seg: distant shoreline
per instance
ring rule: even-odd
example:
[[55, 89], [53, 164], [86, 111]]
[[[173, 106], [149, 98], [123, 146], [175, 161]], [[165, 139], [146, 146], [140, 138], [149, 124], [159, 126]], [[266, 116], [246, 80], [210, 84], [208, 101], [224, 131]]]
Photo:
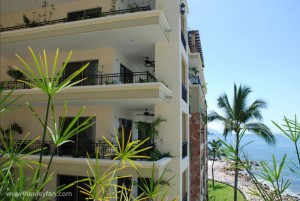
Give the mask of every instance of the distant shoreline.
[[[235, 172], [226, 170], [228, 168], [229, 164], [228, 162], [224, 161], [215, 161], [214, 166], [214, 173], [215, 181], [219, 181], [228, 184], [232, 186], [234, 185], [234, 173]], [[251, 189], [256, 189], [255, 185], [247, 174], [248, 173], [242, 173], [244, 174], [239, 174], [239, 179], [238, 188], [243, 192], [246, 197], [247, 200], [252, 201], [259, 201], [262, 200], [258, 197], [251, 195], [250, 192]], [[291, 200], [291, 201], [300, 199], [300, 194], [296, 194], [292, 193], [291, 194], [287, 194], [287, 199], [284, 200]], [[212, 180], [212, 176], [211, 169], [212, 162], [210, 159], [208, 162], [208, 178]], [[266, 189], [270, 189], [271, 188], [267, 184], [263, 184]]]

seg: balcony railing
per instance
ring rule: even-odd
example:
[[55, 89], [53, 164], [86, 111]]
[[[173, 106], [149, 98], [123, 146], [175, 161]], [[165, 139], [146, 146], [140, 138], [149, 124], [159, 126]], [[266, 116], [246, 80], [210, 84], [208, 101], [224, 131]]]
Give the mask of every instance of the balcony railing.
[[[1, 32], [16, 30], [29, 28], [45, 26], [62, 23], [66, 23], [72, 21], [74, 21], [74, 19], [62, 18], [64, 19], [59, 19], [48, 21], [39, 22], [33, 23], [26, 25], [22, 25], [7, 27], [1, 28], [0, 31]], [[143, 7], [138, 7], [134, 8], [117, 10], [105, 12], [102, 12], [97, 15], [89, 16], [89, 18], [84, 18], [76, 19], [76, 21], [79, 20], [84, 20], [92, 18], [98, 18], [107, 16], [118, 15], [122, 14], [138, 12], [151, 10], [150, 6], [147, 6]]]
[[185, 86], [184, 85], [183, 83], [182, 85], [182, 98], [186, 103], [187, 101], [187, 90]]
[[[79, 76], [74, 79], [74, 81], [82, 79], [84, 79], [84, 80], [76, 85], [76, 86], [80, 86], [101, 85], [105, 85], [120, 84], [139, 83], [158, 82], [158, 80], [151, 74], [147, 71], [148, 72], [140, 72], [126, 73], [104, 74], [94, 75], [82, 77]], [[11, 89], [29, 89], [32, 87], [31, 86], [25, 83], [18, 81], [8, 81], [4, 82], [0, 82], [0, 89], [8, 90]], [[61, 82], [64, 81], [64, 78], [59, 81]], [[25, 81], [30, 82], [32, 81], [25, 80]]]
[[183, 32], [181, 30], [181, 40], [185, 50], [186, 50], [186, 46], [187, 46], [186, 40]]
[[[45, 144], [44, 148], [43, 155], [48, 155], [53, 153], [58, 156], [84, 157], [87, 157], [87, 153], [88, 153], [90, 157], [94, 158], [96, 155], [96, 150], [98, 150], [98, 157], [101, 158], [105, 158], [109, 157], [109, 158], [114, 154], [114, 150], [113, 149], [108, 143], [104, 142], [99, 142], [91, 141], [91, 140], [86, 142], [86, 144], [78, 143], [72, 143], [70, 142], [65, 144], [61, 146], [56, 150], [54, 144], [50, 141], [46, 141]], [[42, 141], [35, 141], [31, 143], [33, 141], [29, 140], [14, 140], [14, 148], [19, 151], [23, 150], [23, 153], [29, 153], [33, 151], [37, 150], [41, 150], [42, 145]], [[117, 144], [113, 144], [116, 148], [117, 148]], [[4, 141], [7, 143], [10, 141], [6, 140]], [[0, 147], [4, 145], [0, 144]], [[27, 147], [25, 146], [30, 145]], [[40, 151], [39, 152], [36, 153], [40, 153]]]
[[190, 80], [192, 84], [200, 84], [201, 86], [201, 82], [199, 76], [196, 76], [192, 74], [189, 74], [189, 80]]
[[187, 192], [183, 195], [182, 200], [183, 201], [187, 201], [188, 194], [187, 193]]
[[[96, 151], [98, 154], [98, 158], [103, 159], [110, 159], [114, 157], [115, 151], [109, 144], [104, 141], [100, 141], [86, 140], [88, 141], [78, 143], [70, 142], [64, 144], [59, 147], [55, 150], [55, 147], [52, 141], [45, 141], [43, 155], [51, 155], [53, 152], [55, 156], [62, 156], [78, 158], [79, 157], [87, 157], [87, 153], [91, 159], [96, 157]], [[23, 154], [38, 150], [39, 151], [33, 154], [39, 154], [41, 150], [42, 146], [42, 141], [36, 141], [32, 142], [31, 140], [13, 140], [14, 149], [22, 152]], [[146, 151], [142, 152], [145, 156], [149, 156], [155, 149], [156, 144], [150, 144], [146, 146], [151, 148]], [[4, 139], [4, 142], [8, 145], [10, 141], [8, 139]], [[115, 148], [118, 149], [118, 144], [112, 143]], [[2, 142], [0, 142], [0, 148], [4, 147]]]
[[186, 149], [188, 149], [187, 142], [183, 142], [182, 145], [182, 158], [185, 158], [187, 155], [188, 150]]

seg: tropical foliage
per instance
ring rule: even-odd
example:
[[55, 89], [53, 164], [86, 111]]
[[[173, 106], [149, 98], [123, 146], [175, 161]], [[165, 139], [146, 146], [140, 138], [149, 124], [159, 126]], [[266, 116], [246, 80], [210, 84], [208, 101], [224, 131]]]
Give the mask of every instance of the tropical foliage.
[[[84, 66], [66, 78], [63, 78], [63, 73], [71, 57], [72, 53], [71, 51], [60, 70], [57, 66], [59, 55], [59, 50], [56, 51], [51, 72], [48, 63], [46, 51], [41, 54], [36, 55], [30, 47], [29, 50], [35, 67], [28, 65], [30, 64], [18, 55], [17, 56], [25, 68], [14, 67], [28, 78], [28, 80], [17, 80], [42, 91], [47, 96], [45, 116], [41, 117], [34, 107], [28, 103], [28, 107], [32, 111], [33, 115], [38, 121], [43, 129], [41, 136], [30, 140], [29, 144], [26, 140], [29, 134], [26, 134], [21, 142], [16, 143], [13, 138], [12, 128], [9, 129], [8, 137], [0, 136], [0, 200], [23, 200], [27, 201], [40, 200], [48, 200], [48, 198], [39, 195], [33, 196], [18, 197], [10, 196], [10, 193], [26, 192], [30, 193], [35, 192], [42, 192], [44, 188], [53, 178], [54, 174], [51, 170], [52, 162], [57, 149], [64, 144], [71, 141], [71, 138], [81, 131], [85, 130], [95, 122], [92, 122], [93, 116], [87, 119], [78, 125], [77, 121], [86, 109], [83, 106], [68, 125], [64, 125], [67, 114], [67, 103], [65, 103], [62, 117], [59, 124], [56, 121], [56, 109], [53, 101], [56, 94], [82, 81], [83, 80], [74, 81], [73, 79], [83, 71], [88, 65]], [[87, 187], [81, 189], [81, 192], [87, 195], [89, 199], [102, 200], [107, 200], [111, 198], [115, 198], [119, 194], [118, 189], [124, 189], [127, 187], [115, 185], [115, 181], [120, 178], [117, 174], [121, 169], [126, 168], [128, 164], [137, 169], [140, 165], [134, 160], [142, 157], [138, 155], [151, 147], [141, 148], [147, 140], [142, 141], [124, 142], [124, 129], [122, 130], [123, 138], [118, 142], [118, 147], [113, 146], [105, 137], [104, 139], [114, 150], [114, 159], [117, 162], [109, 168], [104, 174], [100, 173], [98, 155], [96, 152], [96, 161], [95, 163], [88, 159], [91, 174], [83, 181], [88, 183]], [[0, 89], [0, 94], [2, 98], [0, 101], [0, 115], [3, 116], [13, 105], [19, 98], [12, 98], [13, 90], [3, 94], [3, 89]], [[47, 134], [54, 145], [54, 150], [52, 151], [48, 162], [44, 162], [43, 157], [46, 149], [45, 140]], [[42, 143], [39, 149], [29, 150], [30, 145], [34, 143], [38, 138], [42, 138]], [[61, 192], [76, 183], [73, 183], [68, 185], [60, 187], [56, 192]], [[32, 176], [25, 176], [25, 167], [32, 169]], [[39, 154], [38, 161], [29, 158], [29, 154]], [[121, 193], [127, 199], [130, 195], [130, 199], [139, 200], [139, 198], [133, 198], [131, 193], [127, 194]], [[163, 196], [168, 188], [163, 188]], [[52, 121], [52, 126], [50, 127], [49, 121]], [[144, 199], [148, 199], [147, 194]], [[44, 171], [41, 171], [43, 167]]]
[[297, 122], [297, 116], [295, 115], [294, 119], [287, 119], [285, 116], [283, 120], [284, 122], [285, 123], [281, 126], [279, 126], [276, 122], [272, 121], [278, 129], [279, 128], [282, 132], [282, 133], [292, 141], [293, 141], [295, 148], [298, 160], [299, 165], [300, 167], [300, 153], [298, 147], [298, 142], [300, 138], [300, 123]]
[[[270, 130], [265, 124], [261, 123], [263, 118], [261, 114], [261, 110], [267, 107], [266, 102], [260, 99], [255, 100], [255, 101], [248, 105], [249, 94], [252, 92], [250, 88], [246, 86], [241, 85], [238, 87], [234, 84], [233, 98], [233, 102], [230, 104], [227, 94], [223, 94], [217, 99], [217, 103], [218, 107], [223, 111], [223, 115], [213, 111], [208, 115], [208, 121], [212, 122], [217, 120], [222, 122], [224, 127], [223, 135], [226, 137], [229, 133], [235, 133], [235, 148], [234, 150], [236, 155], [239, 156], [240, 143], [241, 137], [241, 133], [247, 131], [253, 133], [262, 138], [269, 144], [275, 144], [275, 138], [272, 134]], [[235, 173], [234, 177], [235, 181], [234, 186], [234, 201], [237, 201], [237, 187], [238, 183], [239, 161], [235, 159], [235, 165], [234, 169]]]
[[213, 161], [212, 164], [212, 182], [214, 186], [214, 163], [217, 159], [221, 160], [222, 159], [220, 158], [225, 156], [225, 153], [222, 147], [222, 142], [219, 140], [211, 140], [213, 141], [209, 142], [210, 147], [208, 147], [208, 154], [209, 158]]

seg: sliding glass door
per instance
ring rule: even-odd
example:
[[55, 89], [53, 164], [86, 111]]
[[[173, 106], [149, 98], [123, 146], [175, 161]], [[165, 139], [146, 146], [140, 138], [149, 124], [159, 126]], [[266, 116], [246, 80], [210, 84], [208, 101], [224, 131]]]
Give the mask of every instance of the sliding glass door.
[[[59, 147], [59, 155], [71, 155], [75, 157], [84, 156], [86, 156], [86, 152], [90, 153], [95, 151], [94, 148], [94, 144], [93, 144], [95, 136], [96, 130], [96, 126], [94, 123], [93, 125], [84, 130], [79, 132], [70, 139], [72, 141], [66, 143]], [[66, 130], [69, 125], [70, 125], [74, 118], [75, 117], [67, 117], [65, 120], [63, 130]], [[76, 122], [73, 127], [74, 128], [76, 127], [86, 120], [89, 117], [80, 117]], [[96, 121], [94, 117], [91, 121], [92, 122]]]
[[65, 78], [71, 75], [82, 67], [88, 63], [89, 63], [89, 65], [83, 72], [78, 75], [73, 79], [72, 78], [72, 82], [75, 82], [84, 78], [85, 80], [81, 82], [76, 84], [75, 86], [80, 86], [97, 85], [98, 83], [98, 60], [90, 60], [92, 61], [88, 61], [72, 62], [68, 63], [65, 70], [64, 75]]

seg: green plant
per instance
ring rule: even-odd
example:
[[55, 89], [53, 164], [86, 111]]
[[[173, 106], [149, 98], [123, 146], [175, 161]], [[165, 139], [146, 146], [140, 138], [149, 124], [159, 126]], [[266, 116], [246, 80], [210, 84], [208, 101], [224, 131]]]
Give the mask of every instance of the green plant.
[[[210, 147], [208, 147], [208, 156], [212, 159], [213, 163], [212, 161], [212, 167], [211, 172], [212, 170], [212, 181], [214, 187], [214, 163], [217, 159], [221, 160], [222, 159], [220, 158], [225, 156], [225, 154], [222, 148], [222, 142], [219, 140], [211, 140], [213, 141], [209, 142]], [[202, 161], [202, 158], [201, 159]]]
[[128, 5], [127, 5], [129, 10], [134, 11], [135, 8], [138, 8], [138, 4], [135, 2], [130, 3], [129, 1]]
[[[238, 162], [238, 168], [241, 170], [245, 170], [254, 184], [257, 189], [251, 189], [250, 194], [257, 196], [266, 201], [282, 200], [282, 196], [287, 189], [291, 184], [289, 180], [285, 180], [282, 170], [286, 167], [286, 153], [280, 163], [278, 164], [273, 154], [272, 159], [273, 162], [272, 167], [264, 161], [260, 161], [260, 166], [253, 169], [253, 163], [249, 159], [244, 152], [242, 152], [243, 158], [236, 154], [235, 148], [230, 144], [228, 144], [224, 141], [220, 140], [224, 146], [224, 150], [227, 156], [230, 160]], [[263, 180], [270, 183], [272, 187], [272, 190], [267, 190], [262, 184], [259, 179]], [[251, 141], [243, 146], [244, 147], [251, 143]]]
[[155, 138], [158, 137], [159, 134], [158, 127], [162, 122], [166, 122], [167, 120], [159, 116], [160, 117], [157, 117], [151, 122], [150, 123], [146, 122], [141, 122], [141, 121], [136, 123], [136, 128], [143, 131], [147, 136], [148, 137], [150, 137], [152, 143], [153, 141], [154, 143]]
[[[58, 75], [58, 79], [54, 78], [57, 65], [59, 51], [57, 50], [54, 60], [52, 71], [50, 74], [48, 71], [47, 55], [45, 51], [43, 52], [43, 56], [39, 55], [39, 60], [35, 53], [29, 48], [32, 57], [36, 68], [35, 70], [24, 60], [19, 56], [17, 56], [23, 65], [25, 70], [22, 70], [16, 66], [15, 68], [24, 74], [29, 80], [21, 80], [19, 81], [39, 89], [47, 95], [47, 104], [45, 118], [44, 122], [42, 119], [30, 104], [29, 107], [43, 128], [42, 141], [41, 148], [33, 151], [29, 150], [29, 153], [26, 153], [34, 140], [28, 144], [18, 145], [19, 149], [15, 150], [12, 137], [9, 138], [9, 143], [5, 146], [6, 148], [1, 150], [1, 155], [7, 155], [11, 165], [4, 164], [1, 167], [1, 174], [5, 176], [3, 180], [1, 180], [0, 187], [6, 191], [15, 192], [10, 190], [17, 186], [7, 188], [4, 186], [11, 185], [15, 182], [16, 185], [21, 188], [19, 192], [25, 190], [29, 192], [41, 192], [48, 181], [49, 182], [52, 178], [52, 173], [49, 172], [56, 149], [63, 144], [69, 141], [70, 138], [88, 127], [92, 124], [90, 121], [92, 117], [75, 128], [73, 127], [84, 110], [84, 108], [82, 108], [71, 123], [67, 127], [64, 131], [62, 131], [64, 120], [67, 114], [66, 109], [66, 103], [65, 105], [60, 127], [59, 129], [55, 120], [56, 114], [54, 106], [53, 97], [56, 93], [74, 85], [82, 80], [71, 82], [71, 80], [84, 70], [88, 64], [83, 67], [74, 73], [69, 77], [59, 84], [59, 80], [72, 54], [71, 52]], [[22, 153], [21, 158], [26, 154], [30, 154], [39, 152], [39, 161], [36, 165], [34, 174], [29, 181], [23, 178], [23, 168], [24, 162], [19, 158], [19, 154]], [[42, 159], [45, 151], [39, 151], [45, 149], [45, 139], [47, 132], [54, 145], [54, 150], [47, 165], [46, 166], [45, 173], [41, 174], [41, 167], [44, 166]], [[18, 178], [13, 178], [13, 174], [11, 172], [12, 168], [17, 162], [21, 176]], [[3, 101], [1, 99], [1, 113], [7, 111], [7, 107], [13, 103], [4, 104], [8, 99], [8, 94]], [[50, 128], [48, 125], [48, 119], [51, 119], [54, 128]], [[39, 196], [35, 197], [26, 198], [26, 200], [38, 200]], [[0, 194], [5, 195], [2, 190]], [[12, 101], [15, 102], [17, 98]], [[18, 151], [20, 148], [21, 152]]]
[[[131, 175], [120, 176], [116, 176], [118, 172], [128, 167], [124, 162], [129, 162], [130, 166], [137, 170], [137, 167], [141, 165], [133, 159], [137, 159], [148, 158], [147, 156], [140, 156], [139, 153], [141, 153], [145, 150], [152, 148], [148, 147], [140, 149], [143, 145], [149, 138], [142, 141], [138, 140], [125, 142], [125, 131], [123, 126], [121, 134], [121, 140], [119, 140], [118, 135], [116, 131], [114, 133], [118, 146], [116, 147], [112, 144], [110, 140], [104, 137], [103, 138], [105, 142], [109, 144], [111, 148], [115, 150], [114, 159], [112, 160], [116, 160], [116, 163], [110, 166], [107, 171], [104, 172], [104, 174], [100, 174], [100, 171], [98, 155], [98, 149], [96, 152], [96, 161], [95, 166], [92, 161], [89, 155], [88, 158], [88, 163], [90, 170], [91, 174], [88, 173], [88, 178], [63, 186], [59, 188], [59, 192], [60, 192], [77, 183], [84, 182], [88, 183], [85, 187], [81, 187], [81, 191], [85, 194], [89, 196], [89, 199], [98, 200], [103, 200], [116, 199], [121, 196], [120, 200], [128, 199], [128, 196], [131, 197], [129, 200], [133, 199], [131, 194], [123, 193], [129, 190], [124, 186], [120, 186], [116, 184], [116, 181], [121, 178], [127, 178]], [[116, 191], [119, 187], [120, 191]]]
[[118, 83], [114, 80], [111, 80], [111, 81], [107, 79], [104, 81], [105, 85], [117, 84]]
[[[23, 23], [28, 27], [34, 27], [38, 25], [41, 21], [45, 23], [50, 20], [55, 10], [55, 8], [54, 4], [50, 4], [45, 0], [44, 0], [41, 7], [43, 11], [42, 15], [40, 12], [37, 16], [38, 16], [38, 19], [35, 19], [33, 14], [33, 18], [31, 21], [26, 14], [23, 14], [22, 19], [23, 17]], [[32, 13], [35, 14], [35, 12]]]
[[173, 158], [173, 154], [172, 156], [170, 152], [165, 152], [167, 153], [161, 153], [161, 157], [163, 158], [166, 157]]
[[[261, 113], [261, 109], [266, 108], [267, 104], [262, 100], [258, 99], [249, 105], [247, 103], [248, 96], [252, 92], [250, 88], [246, 86], [239, 85], [238, 89], [235, 83], [234, 85], [234, 90], [233, 103], [231, 104], [229, 103], [228, 96], [225, 94], [220, 96], [217, 100], [218, 107], [224, 112], [224, 115], [221, 115], [216, 112], [212, 111], [208, 116], [208, 121], [212, 122], [216, 120], [220, 121], [224, 124], [224, 128], [223, 135], [226, 137], [229, 133], [234, 132], [235, 136], [235, 151], [237, 156], [239, 155], [240, 143], [241, 139], [243, 136], [242, 132], [249, 131], [264, 139], [268, 144], [275, 144], [275, 138], [268, 127], [265, 124], [261, 123], [262, 117]], [[235, 173], [234, 178], [235, 182], [234, 189], [234, 201], [238, 200], [237, 199], [237, 192], [239, 165], [236, 159], [234, 169]]]
[[43, 10], [43, 14], [39, 14], [39, 17], [42, 17], [44, 22], [45, 22], [49, 21], [55, 10], [55, 8], [54, 4], [50, 4], [45, 0], [44, 0], [42, 5], [41, 7]]
[[31, 20], [28, 18], [26, 14], [23, 14], [22, 18], [24, 23], [27, 27], [33, 27], [38, 26], [36, 25], [40, 22], [39, 21], [35, 19]]
[[10, 124], [9, 125], [7, 129], [5, 129], [5, 130], [0, 127], [0, 133], [4, 134], [2, 135], [7, 135], [11, 132], [13, 134], [17, 134], [15, 133], [22, 134], [23, 134], [23, 129], [20, 125], [15, 122]]
[[287, 119], [285, 116], [283, 120], [284, 122], [283, 126], [279, 126], [276, 122], [272, 121], [275, 125], [278, 128], [282, 131], [284, 135], [290, 139], [290, 140], [294, 142], [294, 144], [298, 160], [299, 165], [300, 167], [300, 155], [298, 147], [298, 142], [300, 138], [300, 125], [297, 121], [297, 116], [295, 115], [294, 119]]
[[138, 186], [139, 189], [143, 192], [141, 196], [143, 198], [146, 200], [154, 201], [158, 196], [162, 196], [161, 200], [165, 200], [167, 196], [168, 189], [172, 186], [170, 184], [171, 180], [175, 177], [171, 177], [170, 179], [166, 180], [164, 180], [165, 174], [167, 170], [166, 167], [160, 177], [157, 179], [155, 179], [154, 172], [155, 174], [155, 169], [154, 167], [155, 163], [153, 163], [152, 171], [151, 173], [151, 177], [149, 178], [142, 178], [138, 171], [137, 173], [139, 176], [141, 183], [139, 183], [135, 182], [134, 184]]
[[152, 161], [156, 161], [162, 158], [162, 154], [159, 150], [155, 149], [154, 150], [150, 152], [150, 156], [149, 160]]
[[[52, 71], [48, 71], [47, 53], [44, 51], [42, 55], [37, 55], [29, 48], [34, 64], [35, 69], [29, 65], [24, 59], [17, 55], [25, 70], [15, 67], [19, 70], [29, 79], [20, 81], [31, 86], [37, 88], [45, 94], [47, 98], [44, 120], [40, 117], [39, 113], [29, 104], [27, 105], [37, 119], [43, 129], [43, 133], [38, 137], [28, 142], [27, 137], [30, 134], [26, 134], [21, 142], [17, 142], [13, 140], [13, 135], [10, 128], [8, 140], [4, 140], [3, 135], [0, 135], [0, 157], [4, 160], [0, 160], [0, 200], [12, 200], [7, 193], [18, 192], [25, 192], [29, 193], [36, 192], [43, 192], [45, 186], [52, 180], [54, 175], [50, 170], [54, 154], [61, 145], [71, 141], [72, 137], [91, 126], [95, 122], [92, 122], [93, 116], [78, 124], [78, 120], [86, 108], [82, 107], [72, 120], [65, 125], [67, 114], [67, 103], [65, 103], [59, 123], [56, 122], [56, 110], [53, 99], [57, 93], [82, 81], [71, 82], [79, 74], [89, 65], [84, 66], [60, 82], [63, 73], [71, 56], [72, 51], [68, 56], [62, 67], [57, 75], [57, 79], [53, 78], [56, 73], [59, 52], [57, 49], [54, 59]], [[89, 196], [89, 199], [102, 200], [116, 199], [118, 186], [116, 183], [117, 179], [126, 177], [117, 176], [119, 171], [127, 167], [128, 164], [132, 167], [136, 169], [141, 166], [136, 159], [149, 158], [145, 156], [138, 155], [152, 147], [147, 147], [143, 148], [143, 145], [149, 138], [142, 141], [138, 140], [131, 142], [125, 142], [125, 133], [123, 127], [121, 140], [118, 139], [118, 135], [115, 131], [115, 138], [118, 145], [116, 148], [108, 139], [104, 138], [104, 141], [109, 144], [114, 151], [114, 159], [116, 161], [104, 174], [100, 173], [98, 155], [98, 150], [96, 150], [96, 163], [88, 156], [88, 164], [91, 170], [87, 172], [88, 178], [78, 182], [87, 182], [87, 186], [81, 187], [81, 192]], [[0, 100], [0, 116], [9, 111], [9, 107], [19, 99], [17, 98], [10, 100], [13, 89]], [[31, 201], [44, 200], [48, 198], [38, 196], [27, 196], [17, 198], [13, 200]], [[51, 153], [49, 161], [44, 162], [43, 157], [48, 150], [49, 146], [45, 140], [47, 134], [51, 142]], [[40, 137], [42, 140], [42, 144], [37, 150], [30, 150], [31, 145]], [[25, 175], [24, 166], [32, 167], [32, 175], [29, 177]], [[39, 153], [38, 162], [31, 159], [31, 157], [25, 158], [30, 154], [34, 154]], [[72, 183], [58, 188], [56, 192], [60, 192], [76, 183]], [[131, 194], [126, 194], [133, 199], [139, 200], [139, 198], [133, 198]], [[165, 191], [164, 198], [167, 195], [167, 191]], [[3, 90], [1, 88], [0, 96]]]
[[25, 79], [25, 78], [24, 74], [20, 71], [10, 66], [8, 66], [7, 74], [11, 77], [16, 81], [20, 80]]
[[82, 156], [81, 152], [78, 150], [74, 149], [71, 154], [73, 156], [71, 157], [77, 158]]
[[12, 100], [10, 100], [12, 94], [14, 90], [15, 89], [10, 90], [7, 94], [3, 94], [3, 92], [7, 83], [6, 82], [4, 83], [2, 88], [0, 88], [0, 98], [1, 96], [0, 103], [0, 116], [1, 116], [10, 111], [9, 108], [10, 107], [19, 99], [21, 98], [21, 96], [15, 97], [17, 98], [12, 98]]
[[286, 158], [286, 153], [279, 164], [278, 165], [274, 154], [272, 157], [273, 163], [273, 167], [270, 167], [265, 161], [261, 161], [260, 164], [261, 168], [261, 172], [257, 175], [261, 178], [266, 181], [270, 183], [273, 188], [273, 191], [272, 200], [278, 200], [282, 201], [283, 200], [282, 195], [292, 183], [288, 180], [284, 180], [284, 175], [282, 175], [282, 170], [284, 169]]
[[194, 76], [198, 76], [197, 75], [200, 71], [199, 72], [199, 67], [193, 67], [189, 69], [194, 73]]
[[115, 11], [116, 9], [116, 4], [117, 0], [111, 0], [111, 11]]

